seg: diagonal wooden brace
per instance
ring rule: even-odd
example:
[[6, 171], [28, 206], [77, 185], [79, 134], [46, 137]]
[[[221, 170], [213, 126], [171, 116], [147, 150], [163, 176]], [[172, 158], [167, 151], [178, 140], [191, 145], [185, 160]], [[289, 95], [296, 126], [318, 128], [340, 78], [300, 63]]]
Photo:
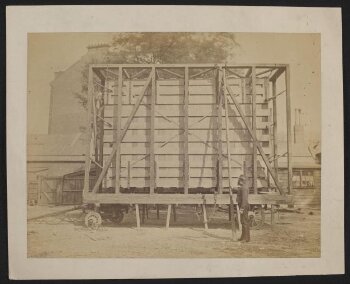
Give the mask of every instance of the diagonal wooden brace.
[[134, 107], [131, 112], [130, 116], [125, 124], [121, 134], [118, 138], [114, 145], [112, 149], [112, 151], [107, 160], [104, 166], [92, 191], [94, 193], [96, 193], [103, 179], [106, 174], [109, 167], [117, 151], [117, 150], [121, 143], [137, 111], [144, 96], [153, 76], [154, 76], [154, 72], [151, 72], [151, 73], [148, 78]]
[[[251, 128], [246, 118], [244, 113], [241, 108], [236, 98], [235, 97], [233, 92], [230, 87], [226, 83], [226, 88], [229, 93], [231, 98], [235, 105], [242, 119], [250, 134], [254, 141], [258, 142], [256, 137]], [[267, 157], [264, 152], [260, 143], [256, 143], [258, 149], [270, 173], [275, 183], [277, 188], [282, 195], [285, 195], [285, 191], [283, 189], [280, 185], [275, 175]]]

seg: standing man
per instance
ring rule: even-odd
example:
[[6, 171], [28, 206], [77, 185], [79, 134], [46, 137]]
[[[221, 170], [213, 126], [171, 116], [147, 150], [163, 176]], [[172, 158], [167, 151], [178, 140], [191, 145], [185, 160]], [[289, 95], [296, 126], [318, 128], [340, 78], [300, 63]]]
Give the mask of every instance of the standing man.
[[250, 228], [248, 212], [249, 210], [248, 196], [249, 190], [248, 186], [247, 181], [244, 175], [240, 175], [239, 179], [238, 180], [238, 187], [237, 202], [242, 213], [241, 214], [242, 234], [239, 240], [239, 241], [248, 242], [250, 241]]

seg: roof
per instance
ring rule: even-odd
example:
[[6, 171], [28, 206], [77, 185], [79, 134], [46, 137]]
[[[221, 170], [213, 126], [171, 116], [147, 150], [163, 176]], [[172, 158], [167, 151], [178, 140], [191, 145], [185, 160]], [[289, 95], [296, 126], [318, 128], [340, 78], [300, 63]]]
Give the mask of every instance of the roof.
[[[306, 144], [304, 143], [294, 143], [292, 146], [292, 167], [295, 168], [321, 168], [321, 164], [316, 161], [310, 152]], [[278, 150], [284, 153], [286, 152], [286, 145], [282, 143], [281, 142], [278, 146]], [[287, 161], [286, 160], [283, 160], [279, 161], [279, 167], [283, 168], [288, 166], [287, 165]]]
[[45, 161], [49, 162], [56, 161], [70, 161], [72, 162], [77, 161], [82, 162], [85, 160], [84, 153], [85, 155], [86, 140], [85, 135], [81, 132], [76, 134], [70, 135], [46, 135], [48, 134], [40, 135], [28, 135], [27, 142], [27, 157], [28, 161]]

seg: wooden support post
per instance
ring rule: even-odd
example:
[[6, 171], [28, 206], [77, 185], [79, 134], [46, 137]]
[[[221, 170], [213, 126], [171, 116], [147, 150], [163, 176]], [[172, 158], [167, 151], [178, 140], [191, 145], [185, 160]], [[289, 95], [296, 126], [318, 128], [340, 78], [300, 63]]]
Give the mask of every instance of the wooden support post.
[[[113, 127], [117, 129], [113, 131], [113, 140], [116, 141], [118, 140], [121, 134], [121, 120], [122, 114], [121, 116], [122, 106], [122, 98], [123, 76], [123, 72], [122, 67], [119, 67], [118, 78], [118, 84], [114, 86], [114, 93], [117, 97], [117, 103], [114, 107], [113, 115], [114, 119], [113, 120]], [[115, 177], [114, 181], [115, 193], [119, 193], [120, 191], [120, 177], [121, 155], [121, 144], [117, 149], [115, 159], [115, 168], [113, 172], [113, 176]]]
[[166, 225], [166, 229], [170, 228], [169, 227], [171, 214], [171, 209], [172, 205], [170, 204], [169, 203], [167, 212]]
[[127, 176], [128, 177], [127, 182], [127, 188], [130, 189], [131, 183], [131, 177], [132, 179], [131, 174], [131, 163], [132, 162], [128, 161]]
[[286, 104], [287, 124], [287, 142], [288, 162], [287, 160], [288, 168], [288, 194], [291, 194], [292, 188], [292, 145], [291, 114], [291, 110], [290, 89], [290, 72], [289, 65], [287, 65], [285, 70], [285, 74], [286, 94]]
[[231, 213], [232, 213], [231, 210], [232, 212], [231, 204], [231, 202], [228, 206], [229, 220], [230, 222], [232, 218]]
[[238, 229], [241, 233], [242, 231], [242, 227], [241, 220], [240, 209], [238, 204], [236, 204], [237, 217], [238, 225]]
[[202, 204], [203, 213], [204, 223], [205, 230], [208, 230], [208, 222], [207, 218], [206, 205], [204, 204]]
[[[252, 68], [251, 76], [251, 80], [252, 88], [251, 87], [252, 93], [252, 130], [254, 134], [255, 138], [256, 136], [256, 69], [254, 65]], [[253, 184], [254, 194], [257, 194], [257, 177], [258, 179], [257, 170], [257, 140], [253, 139], [253, 176], [252, 174], [253, 179]]]
[[140, 218], [139, 205], [137, 204], [135, 204], [135, 212], [136, 216], [137, 228], [140, 229]]
[[93, 85], [93, 70], [91, 66], [89, 68], [88, 95], [88, 99], [87, 108], [88, 106], [87, 115], [87, 123], [86, 127], [87, 131], [87, 141], [85, 151], [85, 167], [84, 184], [84, 188], [83, 195], [88, 193], [89, 192], [90, 184], [90, 168], [91, 164], [90, 155], [91, 147], [90, 149], [91, 143], [91, 116], [92, 108], [93, 90], [94, 86]]
[[[100, 165], [104, 165], [103, 164], [104, 155], [103, 157], [104, 149], [104, 123], [105, 123], [104, 119], [105, 113], [105, 106], [104, 108], [105, 102], [105, 96], [107, 84], [107, 81], [103, 80], [102, 83], [105, 87], [103, 90], [103, 95], [102, 95], [100, 108], [101, 110], [99, 114], [100, 123], [99, 124], [99, 136], [100, 134], [99, 141], [99, 155], [97, 159], [95, 158]], [[96, 180], [100, 173], [101, 173], [102, 167], [101, 167], [96, 170]], [[100, 186], [100, 191], [102, 188], [102, 183]]]
[[222, 170], [223, 166], [222, 155], [222, 97], [223, 99], [221, 87], [222, 81], [221, 75], [223, 74], [217, 70], [216, 69], [217, 74], [216, 79], [216, 91], [217, 113], [218, 127], [217, 134], [218, 144], [217, 149], [218, 147], [217, 154], [218, 152], [217, 163], [217, 189], [219, 194], [223, 193], [222, 192], [223, 185], [222, 178]]
[[151, 130], [150, 137], [150, 157], [149, 155], [150, 163], [150, 194], [154, 194], [155, 186], [155, 152], [154, 154], [155, 146], [155, 111], [156, 91], [156, 80], [155, 67], [152, 67], [152, 71], [153, 75], [152, 78], [151, 99], [151, 113], [150, 132]]
[[188, 145], [188, 115], [189, 95], [189, 71], [188, 67], [185, 67], [185, 76], [184, 85], [185, 83], [184, 90], [184, 193], [188, 195], [189, 185], [189, 166]]
[[236, 240], [236, 227], [235, 220], [233, 196], [232, 187], [232, 181], [231, 164], [230, 143], [229, 130], [228, 109], [228, 99], [226, 93], [226, 87], [225, 89], [226, 83], [226, 78], [225, 69], [223, 69], [223, 82], [224, 86], [223, 91], [225, 107], [225, 114], [226, 134], [226, 139], [227, 153], [228, 167], [229, 185], [230, 203], [231, 207], [231, 211], [232, 217], [231, 215], [232, 236], [233, 240]]
[[[273, 149], [272, 153], [274, 158], [274, 162], [273, 161], [274, 167], [274, 172], [277, 179], [278, 179], [278, 159], [275, 159], [277, 157], [278, 153], [277, 133], [277, 103], [275, 98], [273, 101], [273, 111], [272, 115], [273, 119]], [[275, 97], [276, 95], [276, 80], [272, 81], [272, 97]]]
[[133, 119], [139, 107], [147, 89], [151, 80], [153, 73], [152, 71], [144, 86], [136, 103], [129, 116], [127, 121], [124, 126], [123, 130], [120, 136], [114, 145], [110, 154], [103, 168], [101, 173], [98, 178], [97, 182], [95, 184], [92, 192], [95, 194], [104, 177], [119, 147]]
[[274, 210], [274, 206], [275, 205], [271, 204], [271, 225], [274, 225], [275, 223], [275, 219], [274, 212], [275, 214]]

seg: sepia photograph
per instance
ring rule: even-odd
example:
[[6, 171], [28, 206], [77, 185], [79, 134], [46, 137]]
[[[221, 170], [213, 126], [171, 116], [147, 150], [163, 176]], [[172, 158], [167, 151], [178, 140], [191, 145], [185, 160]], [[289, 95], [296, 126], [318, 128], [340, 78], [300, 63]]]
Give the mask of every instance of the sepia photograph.
[[64, 6], [24, 6], [8, 7], [6, 13], [6, 104], [6, 133], [9, 279], [146, 279], [285, 276], [344, 274], [344, 202], [343, 93], [341, 8], [210, 6]]
[[28, 33], [27, 146], [27, 257], [32, 258], [289, 258], [320, 258], [321, 190], [321, 66], [320, 34], [314, 33], [175, 33], [142, 32], [138, 33]]

